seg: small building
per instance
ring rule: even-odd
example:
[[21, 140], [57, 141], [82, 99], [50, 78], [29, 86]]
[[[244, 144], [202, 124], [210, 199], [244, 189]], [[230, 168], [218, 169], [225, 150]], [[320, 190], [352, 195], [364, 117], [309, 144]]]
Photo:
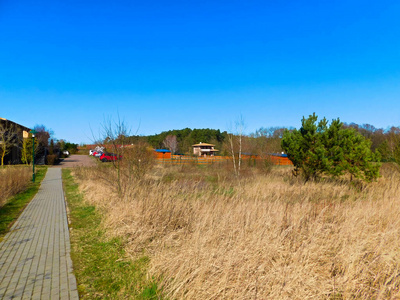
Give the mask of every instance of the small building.
[[171, 159], [171, 151], [166, 149], [154, 149], [154, 153], [156, 158], [159, 159]]
[[193, 150], [193, 154], [196, 156], [214, 156], [216, 152], [220, 151], [216, 149], [215, 150], [215, 145], [213, 144], [204, 143], [200, 142], [201, 143], [192, 145]]

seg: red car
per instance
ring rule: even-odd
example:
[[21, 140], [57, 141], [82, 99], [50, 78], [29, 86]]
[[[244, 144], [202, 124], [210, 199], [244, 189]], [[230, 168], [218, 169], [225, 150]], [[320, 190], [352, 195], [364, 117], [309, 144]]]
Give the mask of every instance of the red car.
[[103, 162], [108, 162], [115, 161], [121, 158], [123, 156], [119, 156], [113, 153], [104, 153], [100, 156], [100, 160]]

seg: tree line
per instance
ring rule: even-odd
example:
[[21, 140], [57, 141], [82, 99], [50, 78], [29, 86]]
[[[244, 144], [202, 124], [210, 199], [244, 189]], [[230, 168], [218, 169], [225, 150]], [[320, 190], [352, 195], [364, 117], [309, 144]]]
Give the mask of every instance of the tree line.
[[[152, 135], [145, 136], [135, 135], [124, 138], [124, 143], [135, 144], [139, 142], [144, 142], [157, 149], [166, 148], [177, 154], [192, 154], [192, 145], [201, 142], [214, 144], [216, 149], [220, 150], [219, 155], [229, 155], [230, 149], [228, 138], [231, 133], [214, 129], [195, 129], [185, 128], [180, 130], [171, 130]], [[385, 129], [381, 128], [377, 128], [369, 124], [342, 123], [343, 129], [351, 129], [370, 141], [369, 147], [371, 151], [377, 154], [382, 162], [400, 162], [400, 127], [392, 127]], [[292, 127], [262, 127], [254, 132], [243, 136], [243, 152], [247, 154], [259, 155], [262, 153], [280, 153], [284, 150], [281, 144], [283, 136], [286, 131], [292, 132], [296, 129]]]
[[[127, 137], [120, 137], [118, 143], [123, 144], [136, 144], [140, 142], [149, 144], [152, 147], [158, 149], [165, 148], [170, 150], [176, 154], [192, 154], [192, 145], [202, 142], [214, 144], [216, 149], [220, 150], [219, 155], [229, 155], [230, 151], [230, 146], [228, 141], [229, 133], [226, 131], [221, 131], [218, 129], [195, 129], [185, 128], [180, 130], [171, 130], [152, 135], [145, 136], [135, 135]], [[261, 128], [254, 133], [247, 135], [243, 135], [243, 151], [248, 154], [258, 154], [265, 151], [274, 152], [278, 152], [282, 151], [280, 144], [280, 140], [286, 127], [269, 127], [267, 128]], [[108, 144], [106, 140], [104, 144]]]
[[[221, 150], [220, 154], [223, 155], [228, 152], [227, 145], [227, 141], [230, 134], [237, 135], [237, 133], [230, 133], [216, 129], [195, 129], [186, 128], [178, 130], [172, 130], [164, 131], [158, 134], [144, 136], [140, 135], [131, 135], [123, 134], [117, 138], [117, 142], [121, 144], [135, 144], [138, 142], [144, 142], [155, 148], [168, 148], [167, 137], [176, 137], [176, 153], [190, 154], [192, 150], [192, 145], [201, 142], [214, 144], [217, 148]], [[370, 124], [342, 123], [343, 129], [352, 129], [370, 141], [370, 149], [374, 152], [378, 152], [383, 161], [396, 161], [400, 147], [400, 127], [392, 127], [385, 129], [381, 128], [377, 128]], [[292, 131], [296, 129], [292, 127], [261, 127], [261, 128], [247, 135], [243, 134], [243, 146], [245, 152], [256, 154], [261, 151], [271, 153], [278, 153], [283, 151], [281, 143], [285, 131]], [[107, 136], [103, 142], [107, 144]]]
[[232, 157], [235, 171], [239, 177], [242, 158], [255, 155], [268, 161], [269, 154], [286, 153], [295, 166], [294, 175], [302, 175], [306, 180], [317, 179], [324, 175], [335, 177], [350, 173], [351, 178], [358, 178], [365, 181], [372, 181], [379, 176], [380, 161], [400, 163], [400, 127], [393, 127], [386, 129], [377, 128], [369, 124], [342, 123], [339, 118], [330, 122], [324, 118], [319, 121], [315, 113], [307, 118], [303, 117], [300, 128], [274, 127], [261, 128], [250, 134], [243, 134], [243, 120], [236, 124], [236, 128], [234, 133], [212, 129], [193, 129], [171, 130], [148, 136], [127, 136], [124, 123], [120, 124], [124, 130], [119, 130], [113, 135], [105, 132], [104, 144], [112, 143], [116, 146], [128, 144], [145, 144], [155, 148], [166, 148], [175, 154], [192, 155], [192, 145], [202, 142], [214, 144], [218, 155], [228, 156]]
[[[185, 128], [180, 130], [171, 130], [162, 132], [158, 134], [143, 136], [136, 135], [128, 137], [127, 143], [131, 143], [144, 142], [148, 144], [152, 147], [157, 149], [166, 148], [170, 149], [174, 148], [176, 154], [187, 154], [191, 153], [192, 149], [192, 145], [200, 142], [207, 143], [215, 144], [217, 148], [222, 149], [224, 142], [227, 138], [228, 133], [226, 131], [222, 132], [218, 129], [195, 129]], [[171, 140], [171, 137], [175, 137], [176, 141], [176, 145], [172, 145], [175, 143], [167, 140]]]

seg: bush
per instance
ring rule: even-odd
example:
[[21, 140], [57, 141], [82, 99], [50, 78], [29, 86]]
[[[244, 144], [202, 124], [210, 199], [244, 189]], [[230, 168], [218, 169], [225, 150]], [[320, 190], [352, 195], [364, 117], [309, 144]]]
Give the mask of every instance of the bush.
[[140, 144], [136, 145], [133, 145], [124, 149], [122, 161], [121, 165], [123, 173], [127, 178], [135, 180], [139, 180], [143, 178], [148, 171], [152, 168], [154, 164], [154, 160], [153, 149], [146, 144]]
[[58, 164], [59, 160], [58, 156], [53, 154], [51, 155], [47, 155], [47, 165], [54, 165]]

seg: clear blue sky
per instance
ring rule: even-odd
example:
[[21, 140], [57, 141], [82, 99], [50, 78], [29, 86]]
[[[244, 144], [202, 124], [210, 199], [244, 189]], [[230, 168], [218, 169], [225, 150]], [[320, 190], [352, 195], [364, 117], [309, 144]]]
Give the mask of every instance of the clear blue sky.
[[330, 119], [339, 117], [344, 122], [368, 123], [383, 128], [400, 125], [400, 1], [250, 1], [220, 0], [182, 1], [64, 1], [56, 0], [48, 1], [0, 0], [0, 116], [30, 127], [36, 124], [43, 124], [54, 131], [57, 138], [79, 143], [92, 141], [91, 127], [95, 134], [104, 118], [120, 116], [132, 129], [132, 133], [147, 135], [171, 129], [192, 128], [211, 128], [225, 130], [241, 114], [246, 121], [248, 134], [261, 127], [276, 126], [299, 126], [303, 115], [315, 114]]

